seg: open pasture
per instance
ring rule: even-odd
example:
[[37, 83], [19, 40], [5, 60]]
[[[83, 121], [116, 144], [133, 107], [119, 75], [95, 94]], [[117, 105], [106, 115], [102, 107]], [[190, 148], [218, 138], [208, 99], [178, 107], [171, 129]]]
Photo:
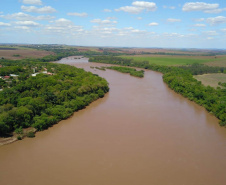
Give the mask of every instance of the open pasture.
[[211, 66], [226, 67], [226, 56], [224, 55], [220, 56], [217, 56], [213, 61], [206, 63], [206, 65]]
[[133, 59], [133, 60], [138, 62], [147, 61], [151, 64], [163, 65], [174, 66], [187, 65], [195, 63], [201, 63], [199, 64], [211, 62], [216, 60], [214, 56], [180, 56], [162, 55], [135, 55], [133, 56], [122, 56], [125, 58]]
[[54, 54], [54, 53], [47, 51], [38, 50], [34, 49], [19, 47], [6, 47], [0, 46], [0, 58], [10, 59], [15, 60], [27, 58], [41, 58], [48, 55]]
[[218, 82], [226, 83], [226, 74], [219, 73], [215, 73], [213, 74], [209, 74], [199, 75], [195, 75], [194, 78], [195, 78], [200, 81], [201, 81], [203, 85], [208, 86], [208, 85], [215, 88], [220, 87], [222, 87], [218, 85]]

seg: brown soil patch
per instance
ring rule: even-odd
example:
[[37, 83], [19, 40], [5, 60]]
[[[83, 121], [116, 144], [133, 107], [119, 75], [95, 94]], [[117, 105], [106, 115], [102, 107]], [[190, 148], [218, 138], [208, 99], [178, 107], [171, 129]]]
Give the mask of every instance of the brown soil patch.
[[200, 81], [201, 81], [203, 85], [208, 86], [208, 85], [215, 88], [220, 87], [222, 87], [218, 85], [218, 82], [226, 83], [226, 74], [218, 73], [214, 74], [209, 74], [199, 75], [195, 75], [194, 78], [195, 78]]
[[205, 63], [207, 64], [205, 65], [211, 66], [226, 67], [226, 56], [220, 56], [218, 57], [217, 58], [217, 59], [212, 61], [212, 62]]
[[0, 50], [0, 58], [10, 59], [15, 60], [29, 58], [41, 58], [48, 55], [54, 54], [53, 52], [45, 51], [26, 49], [19, 49], [13, 50], [11, 49], [7, 50], [3, 49], [5, 50]]

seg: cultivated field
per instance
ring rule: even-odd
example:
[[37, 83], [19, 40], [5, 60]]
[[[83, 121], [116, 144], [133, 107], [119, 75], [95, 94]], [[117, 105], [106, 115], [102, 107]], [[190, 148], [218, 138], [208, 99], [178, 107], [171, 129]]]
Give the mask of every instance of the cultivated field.
[[140, 61], [147, 61], [151, 64], [164, 65], [175, 66], [191, 64], [196, 63], [205, 63], [212, 62], [216, 60], [219, 60], [212, 56], [183, 56], [165, 55], [135, 55], [133, 56], [122, 56], [125, 58], [129, 58], [134, 59], [134, 60], [139, 62]]
[[0, 46], [0, 58], [10, 59], [14, 60], [28, 58], [41, 58], [48, 55], [53, 54], [52, 52], [38, 50], [25, 48], [21, 47], [8, 47]]
[[211, 66], [213, 66], [226, 67], [226, 56], [224, 55], [222, 56], [216, 56], [218, 57], [214, 60], [210, 62], [206, 63], [206, 65]]
[[193, 55], [210, 55], [208, 54], [217, 55], [221, 55], [226, 53], [226, 50], [202, 49], [188, 49], [164, 48], [120, 48], [123, 52], [127, 53], [136, 54], [162, 54], [176, 54]]
[[218, 82], [226, 83], [226, 74], [218, 73], [214, 73], [216, 74], [211, 74], [197, 75], [193, 76], [198, 80], [201, 81], [203, 85], [208, 86], [208, 85], [215, 88], [219, 86], [220, 87], [218, 84]]

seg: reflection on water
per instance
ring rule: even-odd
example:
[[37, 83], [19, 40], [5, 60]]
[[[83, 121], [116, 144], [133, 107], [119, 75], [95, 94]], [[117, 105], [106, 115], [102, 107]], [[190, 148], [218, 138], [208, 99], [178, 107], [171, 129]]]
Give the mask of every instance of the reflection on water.
[[81, 63], [88, 63], [89, 58], [87, 58], [83, 56], [69, 56], [71, 57], [64, 58], [57, 62], [60, 63], [65, 64], [69, 64], [72, 65], [70, 64]]
[[42, 184], [55, 185], [127, 185], [224, 185], [226, 181], [225, 171], [226, 167], [226, 129], [218, 126], [218, 120], [203, 108], [175, 93], [162, 82], [162, 74], [147, 70], [143, 79], [137, 78], [111, 70], [102, 71], [90, 68], [90, 66], [102, 66], [102, 64], [88, 63], [78, 63], [72, 59], [63, 59], [64, 63], [72, 64], [85, 69], [106, 78], [110, 85], [110, 92], [103, 98], [93, 103], [85, 109], [74, 114], [70, 119], [62, 121], [48, 130], [38, 133], [34, 139], [26, 139], [0, 148], [0, 184], [13, 185], [38, 185]]

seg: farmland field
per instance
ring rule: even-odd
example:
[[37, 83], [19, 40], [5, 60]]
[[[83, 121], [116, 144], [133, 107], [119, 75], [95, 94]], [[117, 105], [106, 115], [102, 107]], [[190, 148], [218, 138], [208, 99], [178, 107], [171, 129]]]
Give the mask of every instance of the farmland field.
[[220, 56], [218, 57], [213, 61], [206, 63], [206, 65], [211, 66], [213, 66], [226, 67], [226, 56]]
[[208, 86], [208, 85], [215, 88], [219, 86], [220, 87], [218, 84], [218, 82], [226, 83], [226, 74], [218, 73], [214, 73], [216, 74], [211, 74], [197, 75], [193, 76], [198, 80], [201, 81], [203, 85]]
[[53, 53], [48, 51], [44, 51], [33, 49], [26, 48], [20, 47], [5, 47], [1, 46], [0, 49], [0, 58], [10, 59], [14, 60], [28, 58], [41, 58], [48, 55], [53, 54]]
[[136, 61], [147, 61], [151, 64], [164, 65], [175, 66], [191, 64], [196, 63], [201, 63], [199, 64], [206, 63], [214, 63], [211, 65], [215, 64], [216, 61], [221, 61], [222, 64], [223, 63], [222, 60], [223, 60], [225, 56], [221, 58], [215, 58], [215, 56], [180, 56], [162, 55], [136, 55], [132, 56], [123, 56], [123, 58], [126, 58], [133, 59]]

